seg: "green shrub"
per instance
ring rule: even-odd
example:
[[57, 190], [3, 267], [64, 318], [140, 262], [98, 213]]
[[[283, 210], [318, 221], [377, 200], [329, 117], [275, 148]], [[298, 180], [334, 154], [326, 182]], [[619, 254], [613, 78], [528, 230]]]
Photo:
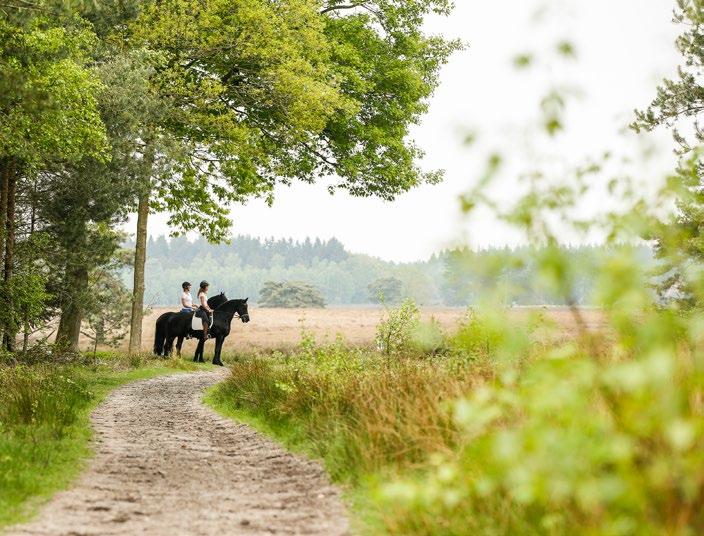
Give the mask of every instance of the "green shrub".
[[402, 303], [399, 307], [393, 309], [387, 310], [386, 317], [377, 327], [375, 340], [377, 349], [381, 352], [387, 355], [397, 355], [410, 349], [414, 333], [418, 330], [420, 323], [420, 313], [414, 301], [409, 299]]
[[342, 341], [321, 345], [308, 336], [295, 354], [241, 360], [233, 366], [233, 377], [215, 391], [219, 403], [258, 418], [278, 435], [323, 459], [334, 478], [354, 482], [372, 502], [365, 504], [365, 516], [372, 512], [385, 533], [430, 535], [513, 534], [699, 534], [704, 521], [699, 504], [704, 498], [704, 426], [702, 396], [704, 392], [704, 363], [697, 352], [704, 316], [681, 317], [666, 311], [643, 310], [637, 322], [625, 322], [621, 302], [608, 313], [613, 316], [608, 333], [577, 333], [571, 340], [555, 336], [555, 327], [539, 314], [518, 322], [498, 313], [471, 313], [458, 330], [441, 343], [451, 350], [426, 360], [425, 354], [413, 351], [412, 327], [421, 325], [412, 305], [392, 312], [386, 322], [396, 327], [410, 352], [398, 350], [399, 359], [389, 359], [385, 354], [349, 347]]
[[473, 357], [489, 357], [495, 355], [496, 351], [500, 344], [503, 331], [500, 326], [493, 325], [487, 318], [483, 318], [476, 314], [475, 310], [469, 310], [465, 318], [451, 338], [450, 344], [457, 352], [464, 353]]
[[419, 355], [434, 356], [445, 354], [448, 350], [447, 335], [436, 319], [431, 317], [428, 322], [420, 321], [411, 332], [410, 345], [410, 349]]

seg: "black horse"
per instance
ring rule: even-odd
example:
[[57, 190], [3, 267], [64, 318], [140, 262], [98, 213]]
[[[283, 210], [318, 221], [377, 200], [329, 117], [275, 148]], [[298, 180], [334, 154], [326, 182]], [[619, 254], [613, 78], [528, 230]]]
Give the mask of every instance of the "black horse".
[[[174, 339], [178, 338], [176, 346], [178, 356], [181, 357], [181, 350], [184, 338], [201, 337], [202, 331], [195, 332], [191, 328], [191, 321], [194, 313], [182, 312], [166, 312], [157, 319], [156, 324], [154, 344], [154, 354], [161, 356], [169, 356], [172, 352]], [[208, 305], [212, 310], [228, 301], [228, 300], [223, 292], [208, 299]]]
[[[221, 354], [222, 348], [225, 338], [229, 335], [233, 318], [237, 314], [244, 324], [250, 321], [247, 304], [248, 298], [230, 300], [215, 308], [213, 312], [213, 322], [209, 330], [209, 335], [214, 338], [216, 344], [212, 364], [223, 366], [221, 359]], [[194, 358], [195, 362], [204, 362], [203, 353], [205, 340], [202, 335], [202, 330], [199, 336], [199, 341]]]

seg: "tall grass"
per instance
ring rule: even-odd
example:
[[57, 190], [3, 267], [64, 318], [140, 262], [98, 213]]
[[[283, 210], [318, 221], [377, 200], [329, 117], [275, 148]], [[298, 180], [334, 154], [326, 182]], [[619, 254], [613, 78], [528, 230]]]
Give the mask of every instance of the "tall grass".
[[88, 382], [76, 372], [52, 366], [20, 366], [0, 368], [0, 422], [6, 430], [17, 434], [30, 433], [37, 433], [44, 430], [54, 437], [61, 438], [77, 418], [77, 410], [89, 403], [94, 396], [88, 387]]
[[439, 368], [429, 363], [406, 361], [390, 361], [371, 354], [348, 352], [344, 361], [321, 367], [307, 357], [292, 356], [283, 364], [267, 358], [256, 358], [239, 363], [233, 367], [233, 375], [216, 392], [216, 399], [232, 408], [253, 411], [277, 428], [299, 431], [315, 455], [325, 458], [333, 477], [355, 479], [360, 475], [390, 466], [406, 466], [421, 462], [428, 452], [450, 450], [457, 444], [457, 433], [445, 402], [469, 390], [478, 379], [464, 366]]
[[[215, 407], [254, 423], [291, 446], [302, 448], [309, 454], [322, 459], [333, 478], [369, 492], [368, 480], [388, 479], [393, 475], [409, 474], [427, 467], [429, 456], [449, 455], [462, 447], [464, 434], [453, 418], [452, 402], [493, 380], [496, 372], [495, 335], [489, 322], [471, 315], [456, 334], [439, 336], [435, 322], [424, 324], [418, 319], [409, 321], [407, 313], [395, 314], [392, 310], [389, 320], [379, 327], [380, 334], [392, 345], [377, 350], [351, 347], [339, 339], [331, 344], [317, 344], [309, 333], [303, 332], [301, 345], [295, 352], [253, 356], [240, 356], [232, 368], [232, 375], [210, 393], [209, 400]], [[515, 331], [527, 340], [533, 327], [526, 325]], [[390, 338], [389, 334], [400, 330], [402, 335]], [[400, 326], [387, 325], [398, 321]]]

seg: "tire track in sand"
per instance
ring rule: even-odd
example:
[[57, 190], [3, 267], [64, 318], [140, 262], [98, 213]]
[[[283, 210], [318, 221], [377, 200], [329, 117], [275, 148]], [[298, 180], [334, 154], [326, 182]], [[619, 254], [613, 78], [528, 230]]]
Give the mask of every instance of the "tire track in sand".
[[334, 536], [348, 534], [347, 517], [337, 489], [330, 485], [320, 465], [290, 453], [248, 426], [221, 417], [201, 403], [203, 390], [226, 377], [227, 371], [180, 374], [131, 383], [116, 390], [92, 414], [96, 454], [89, 467], [69, 490], [57, 494], [42, 508], [34, 522], [9, 528], [8, 535], [106, 535], [119, 534], [176, 535], [246, 535], [297, 534]]

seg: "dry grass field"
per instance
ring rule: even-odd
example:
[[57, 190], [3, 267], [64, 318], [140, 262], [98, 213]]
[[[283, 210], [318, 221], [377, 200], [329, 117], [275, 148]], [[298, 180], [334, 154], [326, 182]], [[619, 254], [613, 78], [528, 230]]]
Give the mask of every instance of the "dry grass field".
[[[246, 351], [282, 349], [296, 345], [300, 340], [301, 331], [303, 327], [314, 334], [320, 341], [326, 338], [333, 340], [339, 333], [350, 343], [357, 345], [367, 345], [373, 342], [376, 327], [384, 313], [382, 307], [346, 307], [322, 309], [282, 309], [260, 308], [252, 306], [250, 310], [251, 322], [243, 325], [239, 320], [233, 321], [232, 333], [225, 342], [225, 351]], [[518, 320], [536, 310], [540, 310], [564, 328], [566, 336], [574, 329], [574, 321], [569, 311], [564, 308], [547, 307], [525, 308], [513, 308], [510, 314]], [[466, 314], [466, 309], [445, 307], [423, 307], [421, 312], [424, 319], [435, 318], [445, 329], [452, 330]], [[162, 313], [174, 309], [164, 308], [157, 308], [144, 318], [143, 329], [143, 350], [150, 351], [153, 345], [155, 320]], [[599, 328], [602, 323], [600, 311], [585, 309], [582, 313], [590, 328]], [[191, 353], [195, 348], [195, 341], [187, 341], [184, 345], [185, 354]], [[90, 341], [86, 338], [81, 338], [81, 349], [89, 349]]]

